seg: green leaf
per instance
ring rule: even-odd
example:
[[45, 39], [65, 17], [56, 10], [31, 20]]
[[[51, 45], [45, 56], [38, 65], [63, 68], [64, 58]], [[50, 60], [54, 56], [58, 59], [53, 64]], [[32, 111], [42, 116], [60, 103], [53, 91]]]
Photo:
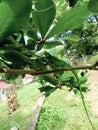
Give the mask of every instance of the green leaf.
[[83, 84], [87, 82], [87, 77], [85, 76], [86, 77], [81, 77], [79, 78], [80, 82], [80, 84]]
[[72, 34], [68, 39], [68, 40], [76, 42], [78, 42], [82, 39], [76, 34]]
[[57, 46], [53, 48], [47, 50], [49, 53], [55, 56], [60, 55], [64, 50], [64, 46], [62, 45], [58, 46]]
[[0, 2], [0, 41], [2, 41], [7, 37], [18, 31], [27, 25], [27, 21], [29, 17], [31, 9], [32, 3], [32, 1], [30, 0], [2, 0], [4, 1]]
[[56, 87], [46, 86], [45, 87], [41, 87], [39, 88], [40, 92], [45, 92], [45, 96], [47, 97], [48, 96], [52, 93], [57, 89]]
[[56, 78], [55, 80], [53, 76], [40, 76], [41, 78], [42, 79], [47, 82], [55, 86], [58, 84], [56, 80]]
[[4, 53], [2, 57], [6, 60], [10, 62], [14, 65], [14, 69], [16, 66], [16, 68], [20, 68], [21, 66], [25, 66], [27, 61], [29, 61], [29, 58], [23, 54], [17, 51], [13, 50], [9, 51], [8, 51]]
[[52, 0], [38, 0], [35, 6], [35, 10], [33, 12], [33, 16], [35, 24], [40, 32], [42, 36], [43, 39], [46, 34], [53, 21], [55, 17], [56, 12], [55, 5]]
[[43, 47], [46, 49], [56, 48], [54, 47], [61, 45], [63, 45], [59, 42], [61, 41], [54, 41], [50, 42], [46, 42]]
[[64, 32], [65, 31], [72, 30], [78, 27], [79, 26], [80, 26], [90, 13], [91, 12], [87, 9], [87, 5], [87, 4], [80, 7], [76, 7], [71, 9], [63, 14], [61, 18], [59, 19], [57, 23], [52, 29], [49, 33], [48, 38], [55, 36], [53, 35], [58, 35]]
[[88, 7], [89, 10], [93, 12], [98, 12], [98, 0], [89, 0]]

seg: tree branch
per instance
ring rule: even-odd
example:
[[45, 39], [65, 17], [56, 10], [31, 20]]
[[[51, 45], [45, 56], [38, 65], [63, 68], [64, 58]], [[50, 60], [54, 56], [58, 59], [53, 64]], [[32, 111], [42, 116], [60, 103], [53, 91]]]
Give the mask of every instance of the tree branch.
[[0, 73], [6, 73], [19, 74], [30, 74], [34, 76], [43, 75], [51, 73], [56, 73], [66, 71], [79, 70], [83, 69], [96, 70], [98, 71], [98, 67], [97, 69], [98, 65], [98, 63], [97, 61], [94, 65], [90, 66], [86, 66], [74, 67], [65, 68], [53, 70], [45, 71], [37, 71], [29, 70], [15, 69], [14, 69], [0, 68]]

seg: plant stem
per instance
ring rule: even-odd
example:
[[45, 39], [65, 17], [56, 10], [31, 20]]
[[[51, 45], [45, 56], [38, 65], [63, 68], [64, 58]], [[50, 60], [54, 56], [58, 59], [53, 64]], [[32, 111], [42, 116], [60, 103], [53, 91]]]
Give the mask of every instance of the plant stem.
[[92, 130], [95, 130], [95, 128], [89, 116], [86, 106], [84, 99], [84, 97], [82, 91], [81, 86], [79, 86], [80, 90], [80, 93], [83, 105], [88, 119], [90, 124], [91, 124]]

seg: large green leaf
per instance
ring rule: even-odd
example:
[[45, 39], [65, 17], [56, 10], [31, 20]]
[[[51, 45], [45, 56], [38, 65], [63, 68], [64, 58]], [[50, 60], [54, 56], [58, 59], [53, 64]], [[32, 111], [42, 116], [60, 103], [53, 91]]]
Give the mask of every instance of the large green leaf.
[[56, 77], [51, 76], [47, 75], [49, 76], [40, 76], [40, 79], [45, 81], [55, 86], [58, 84], [55, 78]]
[[61, 46], [57, 46], [53, 48], [46, 50], [51, 54], [55, 56], [60, 55], [61, 55], [64, 50], [65, 50], [63, 45], [59, 45]]
[[78, 36], [80, 35], [74, 34], [71, 35], [71, 36], [67, 38], [68, 40], [76, 42], [78, 42], [82, 39]]
[[18, 31], [24, 27], [27, 23], [27, 21], [29, 17], [31, 9], [32, 3], [32, 1], [30, 0], [2, 0], [4, 1], [0, 2], [0, 41], [4, 40], [4, 38], [6, 38], [8, 36], [13, 34], [13, 33]]
[[46, 34], [54, 19], [56, 12], [55, 5], [52, 0], [38, 0], [35, 6], [35, 10], [33, 12], [33, 16], [35, 24], [40, 32], [42, 36], [43, 39]]
[[92, 11], [93, 12], [98, 12], [98, 0], [89, 0], [88, 7], [88, 9]]
[[48, 36], [48, 38], [49, 38], [55, 35], [58, 35], [64, 32], [65, 31], [72, 30], [78, 27], [79, 26], [80, 26], [90, 13], [91, 12], [87, 9], [87, 5], [87, 4], [80, 7], [76, 7], [71, 9], [63, 14], [61, 18], [59, 19], [57, 23], [54, 27], [50, 32]]

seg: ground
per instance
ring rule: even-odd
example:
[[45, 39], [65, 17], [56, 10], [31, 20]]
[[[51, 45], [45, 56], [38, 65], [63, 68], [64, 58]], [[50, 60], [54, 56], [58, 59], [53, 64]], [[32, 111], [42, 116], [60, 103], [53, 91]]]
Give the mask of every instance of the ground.
[[87, 95], [87, 99], [91, 101], [91, 110], [94, 116], [97, 117], [98, 117], [98, 71], [90, 71], [89, 73], [88, 82], [90, 85], [90, 90]]
[[[51, 123], [51, 119], [53, 123], [55, 123], [54, 130], [58, 130], [57, 129], [59, 127], [61, 128], [59, 130], [92, 130], [90, 125], [87, 119], [82, 102], [80, 96], [76, 95], [71, 91], [70, 92], [65, 89], [63, 90], [59, 89], [57, 90], [50, 95], [52, 96], [47, 97], [45, 103], [43, 104], [43, 108], [47, 110], [44, 114], [43, 112], [41, 117], [42, 121], [42, 123], [40, 119], [39, 125], [39, 129], [36, 130], [44, 130], [40, 128], [45, 124], [47, 125], [47, 128]], [[20, 104], [21, 104], [19, 108], [13, 113], [12, 117], [8, 119], [6, 118], [8, 113], [6, 109], [6, 104], [1, 102], [0, 107], [0, 130], [6, 130], [11, 128], [13, 121], [19, 124], [20, 125], [20, 129], [22, 130], [26, 129], [29, 124], [31, 117], [34, 113], [34, 109], [36, 108], [37, 102], [36, 102], [40, 95], [40, 93], [38, 89], [41, 86], [37, 83], [35, 83], [26, 85], [22, 88], [21, 88], [17, 91], [18, 93], [18, 99]], [[88, 101], [86, 105], [88, 109], [90, 108], [92, 112], [92, 113], [90, 111], [89, 114], [92, 121], [93, 119], [93, 123], [96, 129], [97, 130], [98, 130], [98, 71], [89, 71], [88, 82], [90, 85], [90, 91], [88, 91], [86, 100], [87, 98], [90, 102], [91, 100], [91, 107], [89, 106], [90, 104]], [[61, 126], [58, 126], [58, 120], [56, 119], [59, 119], [58, 116], [60, 117], [60, 121]], [[47, 116], [49, 120], [47, 122], [46, 118]], [[43, 124], [43, 123], [43, 119], [44, 121], [46, 123]], [[92, 114], [93, 113], [94, 116], [92, 116]], [[53, 116], [50, 115], [53, 114]], [[55, 108], [55, 113], [54, 111]], [[24, 119], [25, 117], [25, 121]]]

